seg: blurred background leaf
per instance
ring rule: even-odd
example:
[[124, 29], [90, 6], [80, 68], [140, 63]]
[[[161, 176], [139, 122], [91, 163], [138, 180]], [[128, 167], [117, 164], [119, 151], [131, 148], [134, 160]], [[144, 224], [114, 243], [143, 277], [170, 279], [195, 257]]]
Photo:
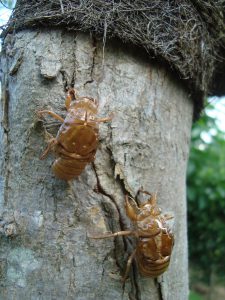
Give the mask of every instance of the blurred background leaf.
[[211, 104], [204, 113], [200, 120], [193, 125], [192, 136], [192, 141], [187, 175], [188, 213], [189, 249], [190, 266], [202, 271], [204, 281], [211, 284], [212, 275], [216, 274], [224, 278], [225, 266], [225, 133], [219, 129], [216, 119], [211, 113], [215, 108]]

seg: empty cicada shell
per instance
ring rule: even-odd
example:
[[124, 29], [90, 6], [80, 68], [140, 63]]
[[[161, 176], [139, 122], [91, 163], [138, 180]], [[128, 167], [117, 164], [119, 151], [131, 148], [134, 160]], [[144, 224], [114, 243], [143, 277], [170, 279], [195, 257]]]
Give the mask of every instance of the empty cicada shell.
[[65, 119], [53, 112], [52, 111], [44, 110], [38, 112], [38, 116], [43, 116], [44, 114], [48, 114], [63, 123], [62, 124], [55, 139], [54, 138], [50, 139], [47, 147], [40, 158], [44, 160], [51, 150], [55, 153], [56, 159], [53, 164], [52, 169], [55, 175], [60, 179], [69, 180], [80, 175], [86, 165], [94, 160], [99, 140], [99, 122], [107, 122], [111, 120], [112, 116], [105, 118], [98, 118], [96, 117], [98, 110], [98, 104], [97, 100], [90, 97], [78, 97], [75, 89], [69, 89], [67, 95], [65, 102], [65, 105], [68, 112]]
[[150, 195], [150, 197], [147, 202], [139, 206], [137, 204], [134, 200], [126, 195], [125, 200], [125, 206], [127, 215], [132, 221], [136, 229], [132, 230], [122, 231], [114, 233], [100, 235], [91, 237], [96, 239], [107, 238], [119, 236], [135, 236], [137, 239], [137, 244], [136, 248], [128, 259], [126, 271], [123, 279], [125, 280], [129, 272], [132, 260], [135, 259], [138, 265], [140, 274], [147, 277], [157, 277], [166, 271], [169, 265], [171, 255], [174, 243], [174, 236], [167, 224], [167, 220], [168, 220], [174, 217], [162, 214], [160, 209], [156, 204], [156, 194], [152, 195], [145, 191], [139, 190], [144, 193]]

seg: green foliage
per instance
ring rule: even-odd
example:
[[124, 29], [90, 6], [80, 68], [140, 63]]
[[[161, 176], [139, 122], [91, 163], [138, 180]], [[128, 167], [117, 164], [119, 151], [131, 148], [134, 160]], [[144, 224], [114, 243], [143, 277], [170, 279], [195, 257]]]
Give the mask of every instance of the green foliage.
[[203, 298], [198, 294], [196, 292], [190, 291], [189, 298], [189, 300], [203, 300]]
[[225, 174], [225, 135], [217, 127], [214, 118], [210, 117], [206, 114], [193, 126], [192, 137], [192, 145], [190, 155], [187, 178], [188, 188], [188, 212], [189, 234], [189, 244], [190, 262], [196, 266], [205, 270], [206, 279], [209, 280], [211, 273], [220, 273], [224, 272], [225, 260]]

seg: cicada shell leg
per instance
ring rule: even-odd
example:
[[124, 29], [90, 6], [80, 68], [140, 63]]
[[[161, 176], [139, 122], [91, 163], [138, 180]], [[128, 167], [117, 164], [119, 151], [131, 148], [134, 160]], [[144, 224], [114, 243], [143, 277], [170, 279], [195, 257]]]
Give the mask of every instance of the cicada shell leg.
[[110, 233], [109, 233], [101, 235], [93, 236], [89, 236], [90, 238], [95, 239], [102, 239], [121, 236], [126, 236], [135, 235], [136, 237], [136, 232], [134, 231], [118, 231], [120, 232]]
[[127, 215], [132, 221], [137, 221], [139, 213], [140, 213], [140, 209], [137, 205], [135, 201], [130, 197], [127, 194], [125, 197], [125, 207]]
[[52, 149], [58, 142], [56, 138], [52, 138], [48, 143], [48, 146], [47, 147], [40, 157], [41, 160], [45, 159], [49, 153]]
[[113, 117], [114, 117], [114, 113], [111, 113], [108, 117], [104, 118], [94, 119], [95, 122], [99, 123], [103, 123], [112, 121]]
[[164, 214], [163, 216], [165, 220], [170, 220], [174, 218], [172, 215], [168, 214]]
[[41, 110], [43, 111], [38, 111], [37, 113], [38, 117], [42, 117], [44, 114], [48, 114], [57, 120], [63, 123], [64, 121], [64, 119], [62, 117], [55, 113], [51, 111], [47, 110]]
[[157, 200], [157, 193], [153, 193], [155, 194], [152, 194], [150, 199], [148, 201], [152, 206], [156, 206]]
[[67, 95], [65, 101], [65, 106], [67, 110], [69, 110], [72, 100], [76, 99], [77, 92], [74, 88], [70, 88], [67, 93]]
[[132, 253], [128, 259], [126, 267], [125, 273], [122, 279], [123, 286], [124, 288], [124, 285], [130, 271], [131, 265], [136, 253], [136, 248]]

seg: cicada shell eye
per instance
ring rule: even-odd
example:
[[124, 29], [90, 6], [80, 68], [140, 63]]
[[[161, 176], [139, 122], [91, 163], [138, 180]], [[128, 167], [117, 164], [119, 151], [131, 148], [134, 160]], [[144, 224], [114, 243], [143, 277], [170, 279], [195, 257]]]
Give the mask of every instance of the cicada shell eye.
[[125, 207], [127, 215], [132, 221], [137, 221], [138, 217], [138, 216], [140, 213], [140, 208], [139, 208], [134, 200], [126, 195], [125, 198]]

